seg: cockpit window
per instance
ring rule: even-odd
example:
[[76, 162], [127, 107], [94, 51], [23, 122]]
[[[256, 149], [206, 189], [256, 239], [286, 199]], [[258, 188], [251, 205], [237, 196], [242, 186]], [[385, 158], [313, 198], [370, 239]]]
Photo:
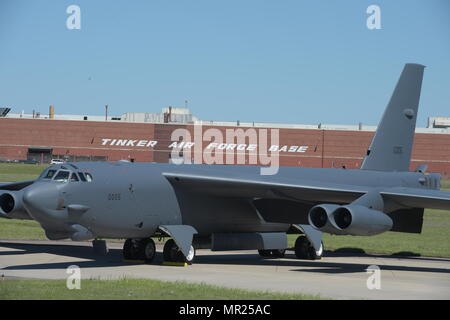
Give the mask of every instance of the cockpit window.
[[79, 175], [81, 181], [86, 182], [86, 179], [83, 173], [82, 172], [78, 172], [78, 176]]
[[69, 178], [70, 172], [68, 171], [60, 170], [56, 175], [53, 180], [59, 182], [67, 182]]
[[93, 178], [91, 174], [89, 173], [85, 173], [86, 179], [88, 182], [92, 182], [93, 180]]
[[79, 179], [76, 173], [74, 171], [71, 175], [70, 180], [70, 182], [79, 182]]
[[48, 171], [43, 178], [44, 179], [52, 179], [56, 172], [56, 170], [48, 170]]

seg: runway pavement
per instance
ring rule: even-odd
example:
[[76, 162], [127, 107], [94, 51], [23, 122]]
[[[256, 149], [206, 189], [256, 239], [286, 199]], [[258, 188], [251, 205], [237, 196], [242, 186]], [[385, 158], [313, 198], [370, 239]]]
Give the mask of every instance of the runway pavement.
[[[54, 241], [30, 241], [0, 240], [0, 275], [7, 279], [67, 279], [66, 268], [71, 265], [79, 265], [83, 279], [149, 278], [170, 281], [202, 282], [226, 287], [283, 292], [294, 292], [315, 294], [338, 299], [450, 299], [450, 259], [418, 257], [396, 257], [385, 255], [357, 255], [328, 253], [327, 257], [317, 261], [297, 260], [292, 252], [288, 252], [285, 258], [263, 259], [254, 251], [211, 252], [210, 250], [198, 250], [196, 260], [193, 265], [185, 267], [168, 266], [162, 265], [162, 247], [157, 245], [158, 255], [152, 265], [122, 262], [121, 243], [108, 243], [109, 253], [105, 256], [96, 256], [89, 242]], [[381, 289], [368, 290], [367, 285], [368, 277], [373, 275], [365, 270], [371, 265], [378, 265], [380, 270]]]

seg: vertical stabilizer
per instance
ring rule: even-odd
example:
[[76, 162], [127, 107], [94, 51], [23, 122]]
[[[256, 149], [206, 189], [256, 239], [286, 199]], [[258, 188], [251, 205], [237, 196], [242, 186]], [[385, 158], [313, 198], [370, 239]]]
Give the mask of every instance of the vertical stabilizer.
[[422, 81], [424, 69], [424, 65], [414, 64], [406, 64], [403, 70], [393, 93], [385, 111], [362, 164], [361, 169], [366, 170], [391, 171], [408, 171], [409, 167], [416, 123]]

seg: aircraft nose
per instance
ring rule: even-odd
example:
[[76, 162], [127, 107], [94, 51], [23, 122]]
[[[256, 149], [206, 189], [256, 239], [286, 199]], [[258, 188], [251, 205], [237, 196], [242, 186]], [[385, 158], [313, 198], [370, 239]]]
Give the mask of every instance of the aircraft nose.
[[56, 185], [49, 183], [37, 183], [28, 187], [25, 191], [23, 195], [23, 203], [26, 209], [30, 215], [34, 218], [39, 221], [43, 216], [47, 216], [52, 215], [53, 211], [57, 209], [58, 205], [59, 198], [59, 191]]

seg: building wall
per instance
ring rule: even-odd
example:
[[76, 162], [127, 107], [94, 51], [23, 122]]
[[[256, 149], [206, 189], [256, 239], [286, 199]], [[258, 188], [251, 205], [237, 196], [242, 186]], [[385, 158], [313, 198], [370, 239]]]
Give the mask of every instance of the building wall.
[[[22, 119], [2, 118], [0, 122], [0, 158], [11, 159], [27, 159], [29, 148], [51, 149], [53, 157], [64, 156], [79, 157], [84, 160], [88, 157], [105, 157], [110, 161], [125, 159], [135, 159], [135, 161], [168, 162], [172, 151], [169, 146], [174, 142], [194, 141], [194, 134], [201, 127], [192, 125], [82, 121], [51, 120], [41, 119]], [[260, 140], [266, 132], [269, 143], [265, 150], [271, 146], [271, 138], [279, 134], [279, 142], [274, 143], [280, 146], [307, 146], [306, 152], [280, 152], [280, 166], [318, 167], [359, 168], [374, 133], [369, 131], [324, 130], [317, 129], [271, 128], [257, 128], [222, 126], [202, 126], [201, 131], [202, 136], [209, 132], [208, 129], [212, 129], [222, 134], [225, 142], [227, 133], [242, 130], [247, 134], [255, 132], [258, 146], [262, 145]], [[419, 164], [428, 163], [430, 172], [438, 172], [450, 178], [450, 134], [416, 133], [410, 170], [414, 170]], [[245, 151], [245, 164], [264, 165], [259, 154], [263, 148], [259, 152]], [[183, 149], [183, 156], [190, 158], [193, 163], [197, 159], [194, 152], [199, 150], [194, 147], [190, 149]], [[177, 129], [184, 130], [188, 137], [181, 139], [175, 139], [171, 136]], [[205, 153], [205, 149], [212, 141], [200, 141], [201, 147], [200, 152]], [[219, 155], [222, 151], [217, 150], [213, 151], [206, 149], [206, 153]], [[248, 135], [244, 142], [247, 146], [252, 143]], [[232, 158], [236, 165], [238, 155], [235, 154]], [[153, 141], [157, 141], [156, 145], [152, 145]], [[205, 162], [202, 156], [200, 162]], [[223, 157], [225, 164], [227, 158]]]

